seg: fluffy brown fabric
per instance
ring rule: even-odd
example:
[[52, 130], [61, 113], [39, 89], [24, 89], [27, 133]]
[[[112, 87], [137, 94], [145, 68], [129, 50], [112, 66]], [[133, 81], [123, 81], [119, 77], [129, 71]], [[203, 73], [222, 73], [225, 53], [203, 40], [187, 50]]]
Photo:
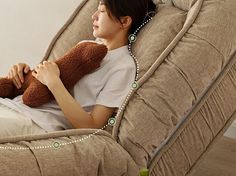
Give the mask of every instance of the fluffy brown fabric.
[[[107, 53], [107, 47], [102, 44], [98, 44], [94, 42], [83, 42], [78, 44], [62, 57], [54, 61], [58, 66], [60, 70], [60, 77], [67, 90], [71, 89], [83, 76], [91, 72], [100, 67], [101, 62]], [[35, 78], [32, 75], [32, 71], [31, 71], [25, 75], [25, 80], [23, 84], [21, 89], [17, 89], [14, 85], [12, 79], [4, 78], [0, 78], [0, 97], [7, 98], [13, 98], [19, 95], [23, 94], [23, 103], [31, 107], [36, 107], [48, 102], [54, 99], [53, 95], [46, 86], [41, 83]]]

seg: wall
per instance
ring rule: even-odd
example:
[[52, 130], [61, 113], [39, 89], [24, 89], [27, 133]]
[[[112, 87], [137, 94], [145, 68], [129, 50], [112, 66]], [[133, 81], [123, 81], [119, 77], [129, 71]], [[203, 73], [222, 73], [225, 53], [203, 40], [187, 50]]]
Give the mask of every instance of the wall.
[[27, 63], [32, 67], [36, 66], [41, 60], [51, 40], [57, 32], [69, 17], [73, 11], [78, 5], [82, 0], [17, 0], [0, 0], [0, 20], [1, 24], [0, 31], [0, 53], [1, 51], [0, 59], [1, 63], [0, 68], [0, 76], [6, 75], [13, 64], [20, 62]]

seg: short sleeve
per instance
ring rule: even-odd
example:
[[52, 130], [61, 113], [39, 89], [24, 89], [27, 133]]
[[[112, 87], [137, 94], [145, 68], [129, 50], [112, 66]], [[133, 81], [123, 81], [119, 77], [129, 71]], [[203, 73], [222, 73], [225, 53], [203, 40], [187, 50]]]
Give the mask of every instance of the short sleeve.
[[125, 67], [127, 68], [120, 68], [120, 69], [113, 72], [111, 74], [108, 78], [108, 79], [103, 88], [99, 93], [96, 99], [96, 104], [100, 104], [109, 107], [117, 107], [119, 108], [125, 99], [132, 87], [132, 84], [135, 80], [135, 75], [136, 71], [135, 68], [129, 67]]

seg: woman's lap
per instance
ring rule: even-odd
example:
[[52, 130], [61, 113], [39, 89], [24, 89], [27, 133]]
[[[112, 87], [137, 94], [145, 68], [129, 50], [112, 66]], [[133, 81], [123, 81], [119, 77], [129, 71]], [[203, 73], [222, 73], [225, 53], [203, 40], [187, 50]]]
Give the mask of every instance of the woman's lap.
[[20, 135], [35, 134], [40, 134], [47, 133], [45, 130], [40, 127], [34, 122], [29, 118], [24, 116], [21, 114], [5, 106], [0, 103], [0, 138], [4, 137]]

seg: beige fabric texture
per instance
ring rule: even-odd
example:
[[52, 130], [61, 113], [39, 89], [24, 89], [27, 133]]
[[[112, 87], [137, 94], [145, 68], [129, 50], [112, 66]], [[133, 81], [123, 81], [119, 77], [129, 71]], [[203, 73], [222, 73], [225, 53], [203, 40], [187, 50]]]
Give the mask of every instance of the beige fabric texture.
[[35, 134], [43, 134], [47, 133], [47, 132], [35, 123], [31, 118], [27, 117], [16, 111], [0, 103], [0, 124], [4, 124], [5, 125], [1, 125], [0, 132], [0, 138], [10, 136], [22, 135]]
[[[236, 50], [236, 38], [235, 29], [236, 5], [234, 0], [189, 0], [158, 0], [159, 7], [156, 15], [140, 32], [136, 41], [133, 46], [133, 50], [139, 62], [139, 73], [138, 88], [131, 94], [123, 111], [119, 111], [115, 126], [99, 131], [95, 129], [75, 129], [40, 135], [29, 135], [0, 139], [0, 175], [58, 175], [137, 176], [141, 167], [148, 167], [150, 176], [183, 176], [191, 172], [191, 168], [195, 166], [233, 120], [236, 112], [236, 58], [234, 54]], [[44, 59], [54, 59], [62, 55], [70, 48], [83, 39], [93, 39], [91, 15], [98, 5], [98, 1], [90, 0], [84, 0], [51, 42]], [[59, 142], [62, 147], [54, 148], [54, 142]], [[27, 147], [32, 147], [28, 149], [18, 149], [17, 147]], [[10, 149], [4, 147], [15, 147]], [[26, 169], [30, 165], [30, 170]]]
[[[143, 38], [139, 37], [137, 44], [137, 57], [153, 67], [146, 71], [142, 64], [140, 70], [146, 73], [139, 81], [140, 88], [133, 94], [126, 106], [126, 110], [122, 116], [118, 117], [118, 125], [113, 130], [113, 135], [118, 141], [130, 154], [139, 166], [145, 166], [153, 155], [155, 149], [165, 142], [170, 135], [174, 128], [189, 112], [196, 103], [201, 99], [203, 95], [231, 58], [236, 48], [235, 22], [234, 20], [236, 7], [233, 1], [227, 1], [223, 3], [222, 1], [206, 1], [197, 1], [189, 11], [183, 28], [169, 46], [162, 52], [160, 56], [156, 53], [145, 53], [146, 49], [141, 51], [139, 43], [143, 43], [150, 35], [146, 31]], [[156, 156], [162, 164], [162, 172], [157, 172], [161, 168], [156, 168], [153, 175], [183, 175], [188, 172], [182, 168], [184, 166], [190, 169], [202, 153], [206, 148], [195, 147], [198, 152], [193, 151], [194, 146], [189, 143], [193, 134], [186, 132], [186, 139], [178, 150], [174, 147], [169, 149], [173, 152], [168, 155], [168, 159], [161, 161], [160, 155]], [[218, 123], [223, 116], [226, 121], [231, 118], [236, 108], [235, 89], [235, 79], [232, 79], [231, 88], [221, 90], [229, 94], [231, 99], [223, 98], [226, 94], [218, 95], [218, 99], [212, 100], [215, 105], [205, 107], [205, 117], [213, 118], [208, 122], [209, 127], [213, 132], [213, 136], [205, 136], [213, 140], [217, 133], [226, 123]], [[194, 125], [189, 124], [190, 132], [193, 131], [194, 135], [201, 135]], [[149, 40], [148, 46], [157, 46], [155, 39]], [[154, 54], [157, 58], [156, 63], [149, 63], [150, 59]], [[191, 139], [198, 145], [201, 139], [195, 140]], [[184, 155], [187, 161], [182, 165], [178, 163], [185, 161]], [[223, 115], [214, 120], [215, 115]], [[203, 141], [203, 144], [207, 146], [209, 142]], [[182, 147], [188, 144], [192, 147]], [[142, 58], [138, 53], [143, 53]], [[196, 121], [201, 124], [205, 122]], [[233, 73], [231, 77], [235, 78]], [[163, 146], [162, 150], [165, 150]], [[159, 14], [161, 13], [161, 8]]]

